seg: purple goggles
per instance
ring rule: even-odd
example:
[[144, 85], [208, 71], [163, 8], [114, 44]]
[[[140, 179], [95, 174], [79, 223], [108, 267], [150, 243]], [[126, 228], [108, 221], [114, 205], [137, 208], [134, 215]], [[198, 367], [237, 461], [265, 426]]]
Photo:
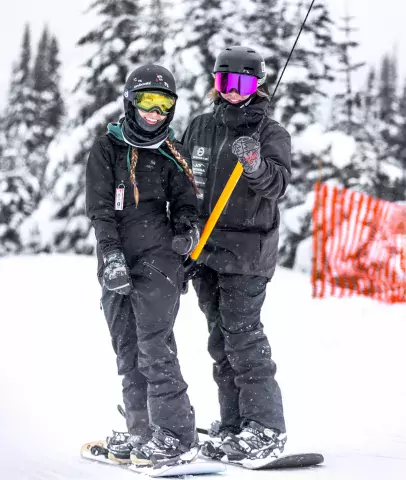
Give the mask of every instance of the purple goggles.
[[243, 96], [250, 95], [256, 92], [258, 85], [258, 81], [257, 77], [250, 75], [234, 73], [217, 72], [215, 75], [215, 79], [214, 88], [219, 92], [226, 94], [235, 89], [239, 95]]

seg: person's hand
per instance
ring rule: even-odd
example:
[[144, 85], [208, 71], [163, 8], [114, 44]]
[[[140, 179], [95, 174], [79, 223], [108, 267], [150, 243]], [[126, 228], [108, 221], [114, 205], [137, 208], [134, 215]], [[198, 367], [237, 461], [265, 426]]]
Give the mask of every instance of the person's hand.
[[175, 225], [175, 235], [172, 242], [172, 249], [180, 255], [189, 255], [196, 247], [199, 241], [200, 237], [199, 226], [195, 223], [191, 223], [186, 217], [182, 217]]
[[123, 295], [128, 295], [131, 291], [133, 286], [130, 273], [123, 253], [119, 250], [113, 250], [104, 257], [104, 263], [103, 284], [107, 289]]
[[189, 280], [193, 280], [201, 277], [202, 269], [203, 265], [194, 261], [189, 256], [183, 264], [184, 274], [184, 280], [183, 280], [181, 293], [185, 295], [188, 291], [188, 286]]
[[259, 167], [261, 162], [260, 149], [260, 143], [252, 138], [248, 136], [243, 136], [235, 140], [232, 146], [232, 153], [236, 155], [239, 161], [242, 165], [245, 172], [249, 174], [255, 172]]

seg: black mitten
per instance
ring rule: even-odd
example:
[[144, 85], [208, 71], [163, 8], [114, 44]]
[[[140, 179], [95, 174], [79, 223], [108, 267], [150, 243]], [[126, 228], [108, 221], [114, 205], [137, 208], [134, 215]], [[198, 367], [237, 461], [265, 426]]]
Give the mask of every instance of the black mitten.
[[235, 140], [232, 146], [232, 151], [237, 157], [239, 161], [242, 165], [245, 172], [249, 174], [257, 171], [261, 163], [260, 148], [260, 143], [252, 138], [247, 136], [243, 136]]
[[192, 223], [185, 217], [181, 217], [175, 224], [175, 236], [172, 242], [172, 249], [180, 255], [189, 255], [196, 247], [199, 241], [200, 237], [200, 233], [198, 225], [196, 223]]
[[123, 253], [119, 250], [113, 250], [104, 257], [104, 262], [103, 285], [109, 290], [114, 291], [120, 294], [127, 295], [131, 292], [133, 286], [130, 273]]

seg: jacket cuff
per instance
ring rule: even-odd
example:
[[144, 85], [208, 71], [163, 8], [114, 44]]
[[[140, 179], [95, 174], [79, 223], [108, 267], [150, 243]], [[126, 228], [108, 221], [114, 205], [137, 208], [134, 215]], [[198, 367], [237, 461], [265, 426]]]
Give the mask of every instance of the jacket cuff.
[[101, 252], [104, 259], [107, 255], [108, 255], [114, 252], [120, 252], [122, 251], [120, 247], [116, 245], [109, 245], [109, 246], [102, 248], [101, 246]]

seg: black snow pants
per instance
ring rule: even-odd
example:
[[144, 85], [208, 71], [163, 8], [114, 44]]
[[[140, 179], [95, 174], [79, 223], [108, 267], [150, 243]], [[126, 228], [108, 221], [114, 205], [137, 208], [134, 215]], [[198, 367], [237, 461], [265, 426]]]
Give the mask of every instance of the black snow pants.
[[237, 431], [245, 421], [255, 421], [267, 427], [285, 432], [285, 426], [281, 393], [275, 378], [276, 366], [271, 357], [271, 349], [260, 319], [261, 309], [265, 298], [268, 279], [264, 277], [234, 274], [221, 274], [203, 265], [200, 277], [192, 281], [198, 297], [200, 308], [206, 316], [209, 330], [208, 351], [214, 360], [213, 377], [218, 386], [221, 420], [223, 426]]
[[144, 265], [140, 273], [132, 276], [134, 288], [131, 294], [126, 296], [110, 291], [103, 287], [102, 296], [102, 306], [108, 325], [117, 361], [118, 373], [123, 376], [123, 396], [128, 431], [133, 434], [140, 435], [145, 441], [151, 438], [152, 430], [158, 427], [174, 434], [184, 446], [188, 447], [195, 441], [195, 426], [194, 413], [187, 394], [187, 385], [183, 379], [177, 357], [177, 350], [173, 330], [174, 322], [179, 308], [180, 288], [180, 281], [173, 282], [154, 269]]

